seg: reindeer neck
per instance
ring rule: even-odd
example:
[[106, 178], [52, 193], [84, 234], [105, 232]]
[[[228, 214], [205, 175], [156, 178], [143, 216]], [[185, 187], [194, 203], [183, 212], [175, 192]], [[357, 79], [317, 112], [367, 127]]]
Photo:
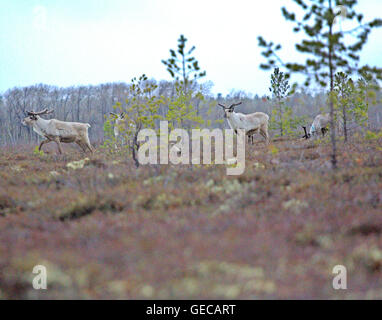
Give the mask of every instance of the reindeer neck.
[[47, 127], [51, 121], [52, 120], [47, 120], [40, 118], [42, 117], [37, 117], [39, 118], [35, 121], [36, 126], [40, 128], [40, 129], [44, 129], [47, 128]]
[[240, 119], [238, 113], [233, 112], [229, 114], [228, 114], [227, 118], [230, 123], [232, 127], [237, 128], [240, 123]]
[[37, 117], [39, 118], [33, 123], [33, 130], [37, 133], [42, 136], [46, 136], [49, 125], [51, 121], [52, 120], [47, 120], [41, 118], [41, 117]]

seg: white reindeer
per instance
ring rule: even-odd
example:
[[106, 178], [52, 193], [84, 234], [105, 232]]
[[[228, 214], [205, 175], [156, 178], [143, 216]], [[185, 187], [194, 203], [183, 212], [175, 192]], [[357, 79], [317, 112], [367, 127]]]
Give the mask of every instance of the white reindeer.
[[309, 138], [315, 136], [317, 137], [320, 133], [324, 136], [328, 130], [328, 128], [330, 121], [330, 113], [326, 113], [324, 114], [318, 114], [315, 118], [310, 128], [309, 133], [306, 132], [306, 127], [303, 127], [303, 128], [305, 132], [304, 138], [308, 139]]
[[118, 115], [112, 112], [109, 113], [115, 117], [114, 135], [117, 140], [119, 138], [118, 137], [122, 135], [121, 139], [123, 144], [123, 135], [127, 130], [129, 134], [133, 135], [136, 131], [137, 127], [134, 121], [132, 120], [127, 121], [125, 118], [125, 114], [122, 112]]
[[43, 145], [53, 141], [57, 144], [59, 153], [62, 154], [61, 142], [66, 143], [75, 143], [81, 147], [84, 152], [88, 151], [93, 152], [94, 150], [90, 143], [88, 135], [88, 129], [90, 128], [90, 124], [86, 123], [68, 122], [60, 121], [55, 119], [47, 120], [41, 118], [40, 115], [49, 114], [53, 112], [53, 110], [44, 109], [44, 110], [37, 112], [31, 111], [27, 111], [27, 117], [23, 119], [22, 124], [32, 126], [34, 132], [47, 139], [41, 142], [39, 146], [39, 152]]
[[[125, 115], [122, 111], [119, 115], [112, 112], [109, 113], [115, 117], [114, 135], [116, 139], [122, 134], [123, 136], [124, 130], [128, 129], [131, 140], [128, 142], [130, 147], [134, 142], [134, 138], [137, 134], [138, 129], [136, 123], [132, 120], [126, 121], [125, 116]], [[174, 149], [179, 156], [181, 154], [181, 150], [177, 145], [176, 147], [176, 142], [169, 142], [169, 147]], [[121, 140], [122, 144], [124, 143], [124, 140], [122, 135]], [[115, 147], [117, 150], [117, 145]]]
[[219, 103], [218, 105], [224, 109], [224, 116], [227, 120], [231, 128], [237, 133], [237, 129], [244, 129], [246, 134], [250, 138], [254, 133], [258, 133], [265, 138], [267, 145], [269, 142], [268, 126], [269, 116], [262, 112], [257, 112], [249, 114], [245, 114], [233, 112], [235, 107], [243, 103], [241, 102], [232, 104], [228, 107], [224, 106], [225, 105]]

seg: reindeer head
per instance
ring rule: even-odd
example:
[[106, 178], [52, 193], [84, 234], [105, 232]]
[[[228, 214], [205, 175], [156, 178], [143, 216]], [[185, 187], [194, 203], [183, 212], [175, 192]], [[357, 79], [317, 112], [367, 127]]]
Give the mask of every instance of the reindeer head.
[[118, 115], [115, 113], [111, 112], [109, 113], [115, 117], [115, 120], [122, 120], [126, 117], [125, 116], [124, 112], [122, 112]]
[[43, 110], [38, 112], [31, 111], [27, 111], [27, 117], [23, 119], [22, 124], [26, 126], [27, 125], [33, 125], [33, 123], [39, 119], [41, 115], [53, 113], [55, 111], [51, 110], [48, 110], [47, 108]]
[[226, 118], [230, 117], [230, 116], [234, 111], [234, 107], [238, 106], [239, 105], [243, 103], [241, 102], [232, 104], [228, 107], [227, 107], [224, 105], [219, 103], [218, 106], [222, 107], [224, 111], [224, 118]]

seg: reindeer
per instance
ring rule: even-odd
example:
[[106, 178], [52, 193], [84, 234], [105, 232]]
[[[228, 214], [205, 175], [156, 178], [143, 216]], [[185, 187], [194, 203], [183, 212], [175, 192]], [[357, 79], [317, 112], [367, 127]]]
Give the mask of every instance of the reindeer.
[[330, 116], [329, 112], [324, 114], [320, 114], [316, 116], [310, 128], [309, 133], [307, 133], [306, 127], [302, 127], [304, 130], [305, 134], [303, 138], [307, 139], [313, 136], [317, 136], [321, 131], [323, 138], [328, 130], [328, 126], [330, 122]]
[[94, 150], [90, 143], [88, 135], [88, 130], [91, 126], [87, 123], [66, 122], [57, 120], [56, 119], [46, 120], [40, 117], [41, 115], [45, 115], [53, 113], [53, 110], [44, 109], [44, 110], [37, 112], [31, 111], [27, 111], [27, 117], [23, 119], [22, 124], [26, 126], [28, 125], [32, 127], [35, 132], [46, 139], [41, 142], [38, 150], [41, 151], [43, 145], [53, 141], [57, 144], [59, 153], [62, 154], [61, 142], [64, 143], [75, 143], [80, 146], [82, 150], [86, 153], [87, 149], [93, 154]]
[[257, 112], [249, 114], [245, 114], [239, 113], [234, 112], [234, 108], [242, 103], [242, 102], [231, 104], [228, 108], [224, 105], [219, 103], [218, 106], [222, 107], [224, 111], [224, 116], [227, 120], [229, 125], [235, 132], [237, 135], [237, 129], [244, 129], [249, 141], [250, 138], [252, 138], [252, 145], [253, 143], [253, 134], [258, 133], [264, 137], [268, 145], [269, 141], [268, 126], [269, 116], [262, 112]]
[[[134, 134], [136, 131], [137, 127], [134, 121], [133, 120], [127, 121], [126, 121], [125, 117], [125, 113], [121, 112], [118, 116], [116, 113], [110, 112], [111, 115], [115, 117], [114, 135], [117, 140], [122, 133], [122, 136], [126, 128], [128, 129], [129, 133]], [[123, 136], [122, 138], [122, 144], [123, 142]]]

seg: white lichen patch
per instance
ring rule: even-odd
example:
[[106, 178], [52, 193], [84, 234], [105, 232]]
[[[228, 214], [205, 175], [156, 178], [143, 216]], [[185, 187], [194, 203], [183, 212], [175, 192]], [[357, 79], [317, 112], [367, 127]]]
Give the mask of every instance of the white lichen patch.
[[86, 159], [81, 159], [83, 160], [69, 162], [66, 166], [68, 168], [74, 170], [85, 168], [83, 167], [90, 162], [90, 159], [88, 158], [84, 158]]

